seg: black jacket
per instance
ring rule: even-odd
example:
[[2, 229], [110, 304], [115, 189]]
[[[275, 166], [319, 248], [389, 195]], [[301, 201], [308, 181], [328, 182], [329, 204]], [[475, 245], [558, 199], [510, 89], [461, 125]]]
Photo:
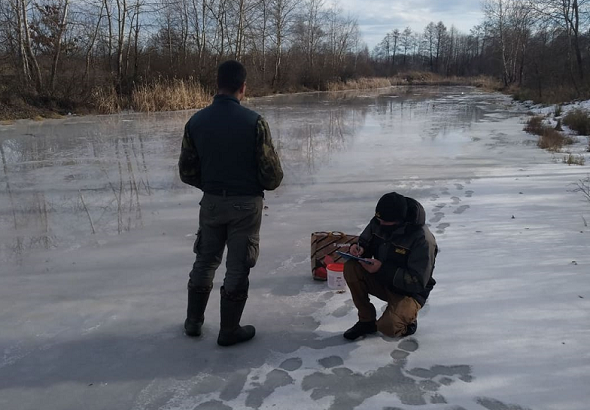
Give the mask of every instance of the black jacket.
[[220, 193], [224, 191], [233, 195], [262, 195], [264, 190], [272, 190], [278, 187], [282, 180], [283, 173], [279, 158], [273, 146], [269, 127], [265, 120], [255, 112], [242, 106], [236, 97], [226, 95], [216, 95], [212, 104], [194, 114], [186, 124], [179, 161], [179, 173], [182, 181], [210, 193]]
[[379, 281], [381, 282], [393, 292], [413, 297], [423, 306], [436, 282], [432, 276], [438, 249], [435, 238], [425, 224], [425, 211], [421, 204], [411, 198], [406, 198], [408, 209], [408, 214], [403, 224], [395, 227], [391, 232], [381, 225], [377, 218], [373, 218], [360, 236], [359, 243], [364, 249], [363, 257], [372, 257], [382, 262], [382, 267], [376, 274]]

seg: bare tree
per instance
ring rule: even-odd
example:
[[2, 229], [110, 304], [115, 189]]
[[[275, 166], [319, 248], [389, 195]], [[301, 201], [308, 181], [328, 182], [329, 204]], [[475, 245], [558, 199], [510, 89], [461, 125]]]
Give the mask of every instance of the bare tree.
[[323, 18], [323, 9], [325, 5], [325, 0], [307, 0], [303, 6], [303, 10], [301, 14], [302, 20], [301, 18], [303, 33], [303, 41], [305, 56], [309, 72], [313, 72], [315, 63], [315, 57], [319, 50], [319, 46], [324, 35], [324, 32], [321, 26]]
[[59, 60], [61, 52], [62, 42], [63, 37], [66, 30], [67, 17], [68, 17], [69, 0], [64, 0], [62, 5], [60, 0], [58, 4], [62, 7], [57, 8], [57, 17], [59, 18], [54, 40], [54, 54], [51, 68], [50, 85], [50, 89], [52, 93], [55, 89], [55, 83]]
[[429, 64], [431, 72], [434, 70], [434, 56], [436, 25], [431, 21], [425, 28], [424, 37], [426, 41], [429, 59]]
[[408, 27], [406, 27], [402, 34], [401, 42], [401, 46], [403, 49], [403, 64], [404, 68], [406, 66], [406, 62], [408, 51], [411, 47], [412, 41], [412, 30]]
[[284, 49], [287, 37], [290, 33], [291, 26], [295, 15], [297, 4], [296, 0], [269, 0], [270, 22], [273, 29], [272, 37], [275, 47], [275, 56], [274, 73], [271, 86], [276, 87], [282, 82], [282, 61]]
[[32, 49], [30, 28], [28, 15], [29, 11], [28, 4], [23, 0], [16, 0], [17, 8], [16, 12], [17, 12], [19, 23], [19, 30], [23, 33], [21, 39], [22, 43], [22, 47], [28, 60], [27, 65], [32, 67], [32, 75], [34, 79], [37, 92], [43, 92], [43, 80], [40, 68], [35, 54]]
[[[574, 59], [571, 54], [575, 57], [577, 76], [580, 80], [583, 80], [584, 74], [582, 50], [580, 38], [582, 35], [582, 28], [581, 24], [583, 20], [584, 11], [583, 7], [587, 4], [584, 0], [540, 0], [530, 4], [537, 14], [547, 22], [560, 28], [566, 34], [568, 41], [568, 61], [570, 65], [570, 69], [573, 77], [573, 73], [574, 69], [572, 69]], [[575, 78], [571, 79], [576, 82]]]
[[528, 37], [533, 24], [533, 13], [528, 0], [488, 0], [484, 7], [485, 14], [500, 49], [503, 72], [502, 76], [505, 85], [509, 85], [518, 80], [522, 82], [522, 69], [524, 62]]

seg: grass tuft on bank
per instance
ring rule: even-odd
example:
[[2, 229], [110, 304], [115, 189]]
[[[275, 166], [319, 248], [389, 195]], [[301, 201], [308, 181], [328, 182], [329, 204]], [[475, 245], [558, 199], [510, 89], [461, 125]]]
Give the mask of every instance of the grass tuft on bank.
[[392, 86], [391, 80], [387, 78], [360, 78], [358, 79], [353, 79], [346, 81], [338, 81], [328, 82], [326, 86], [326, 90], [331, 92], [335, 91], [354, 90], [362, 90], [384, 88]]
[[570, 165], [579, 165], [581, 166], [585, 164], [585, 159], [584, 155], [578, 154], [566, 153], [569, 155], [566, 155], [563, 159], [563, 163]]
[[574, 143], [574, 140], [570, 137], [564, 135], [554, 128], [544, 124], [542, 116], [533, 116], [528, 120], [524, 130], [532, 134], [540, 136], [537, 145], [541, 148], [554, 152], [558, 152], [566, 145], [570, 145]]
[[175, 79], [169, 82], [159, 80], [153, 83], [139, 86], [133, 91], [131, 99], [131, 105], [134, 110], [143, 112], [172, 111], [201, 108], [210, 103], [211, 95], [197, 81], [190, 80]]
[[563, 124], [567, 126], [574, 131], [575, 131], [580, 135], [590, 135], [590, 112], [582, 109], [574, 109], [569, 112], [564, 116], [563, 120]]
[[140, 112], [151, 112], [183, 110], [201, 108], [210, 103], [212, 95], [205, 90], [198, 82], [191, 80], [174, 79], [169, 81], [160, 79], [151, 83], [143, 84], [138, 86], [132, 91], [130, 96], [125, 98], [118, 95], [113, 87], [104, 87], [95, 89], [92, 94], [92, 103], [96, 110], [103, 114], [111, 114], [119, 112], [124, 109], [130, 109]]

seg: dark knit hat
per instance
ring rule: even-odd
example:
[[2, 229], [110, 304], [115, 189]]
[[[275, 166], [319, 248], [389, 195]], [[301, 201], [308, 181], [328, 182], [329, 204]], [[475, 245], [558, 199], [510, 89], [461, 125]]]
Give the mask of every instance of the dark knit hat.
[[407, 212], [407, 205], [405, 197], [395, 192], [391, 192], [384, 195], [380, 198], [377, 204], [375, 216], [387, 222], [402, 221], [406, 218]]

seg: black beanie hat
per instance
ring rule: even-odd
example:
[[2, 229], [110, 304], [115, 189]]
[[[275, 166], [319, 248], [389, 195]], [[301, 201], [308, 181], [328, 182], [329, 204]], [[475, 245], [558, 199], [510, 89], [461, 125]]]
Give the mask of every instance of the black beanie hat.
[[407, 205], [405, 197], [395, 192], [384, 194], [377, 203], [375, 216], [387, 222], [404, 221], [407, 214]]

